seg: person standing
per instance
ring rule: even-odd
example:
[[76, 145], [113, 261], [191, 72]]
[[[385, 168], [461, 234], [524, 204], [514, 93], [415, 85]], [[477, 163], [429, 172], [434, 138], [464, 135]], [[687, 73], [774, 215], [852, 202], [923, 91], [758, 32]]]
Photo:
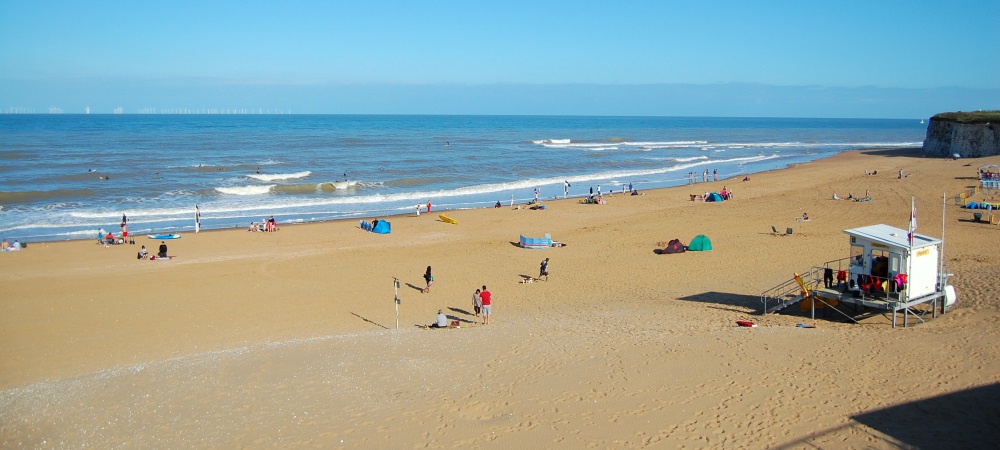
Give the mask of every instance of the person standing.
[[564, 180], [564, 199], [568, 197], [568, 190], [571, 186], [569, 182]]
[[593, 195], [594, 191], [593, 186], [591, 186], [589, 192], [591, 197], [593, 197]]
[[703, 182], [707, 182], [708, 180], [708, 169], [705, 169], [703, 173]]
[[549, 272], [548, 267], [549, 262], [549, 258], [545, 258], [545, 259], [541, 261], [540, 266], [539, 279], [544, 277], [545, 281], [548, 281]]
[[426, 273], [422, 276], [425, 280], [426, 284], [426, 288], [421, 291], [424, 293], [429, 293], [429, 288], [433, 285], [434, 279], [431, 266], [427, 266]]
[[482, 290], [477, 289], [476, 290], [472, 297], [473, 301], [473, 305], [475, 316], [479, 318], [482, 308], [482, 300], [480, 295]]
[[420, 212], [421, 204], [418, 203], [416, 206], [416, 216], [418, 217], [420, 216]]
[[601, 185], [599, 184], [598, 183], [597, 188], [598, 196], [602, 195], [601, 194]]
[[426, 205], [427, 209], [427, 213], [430, 213], [431, 211], [432, 205], [430, 200], [429, 199]]
[[492, 299], [492, 294], [488, 291], [486, 286], [483, 284], [480, 295], [482, 306], [482, 312], [484, 321], [483, 324], [489, 324], [490, 320]]
[[717, 169], [713, 169], [713, 181], [718, 181], [718, 173]]

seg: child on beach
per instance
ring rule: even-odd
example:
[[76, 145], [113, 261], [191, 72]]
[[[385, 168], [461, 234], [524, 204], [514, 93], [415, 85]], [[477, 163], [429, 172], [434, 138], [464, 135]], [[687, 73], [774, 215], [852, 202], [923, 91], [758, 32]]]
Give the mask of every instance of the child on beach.
[[474, 312], [476, 317], [479, 317], [482, 309], [482, 300], [480, 296], [481, 290], [477, 288], [473, 296], [473, 306]]
[[426, 284], [426, 288], [422, 290], [422, 293], [429, 293], [429, 288], [433, 285], [434, 279], [431, 266], [427, 266], [426, 273], [422, 276], [425, 280]]
[[543, 276], [546, 282], [548, 279], [549, 273], [548, 268], [549, 258], [545, 258], [542, 262], [541, 260], [540, 267], [539, 278], [540, 280]]

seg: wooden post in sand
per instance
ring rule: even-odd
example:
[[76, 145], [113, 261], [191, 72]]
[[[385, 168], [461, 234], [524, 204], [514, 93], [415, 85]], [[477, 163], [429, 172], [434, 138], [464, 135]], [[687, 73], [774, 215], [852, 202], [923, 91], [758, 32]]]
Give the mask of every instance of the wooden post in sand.
[[398, 296], [399, 282], [398, 278], [394, 278], [394, 298], [396, 317], [396, 329], [398, 332], [399, 326], [399, 308], [400, 300]]

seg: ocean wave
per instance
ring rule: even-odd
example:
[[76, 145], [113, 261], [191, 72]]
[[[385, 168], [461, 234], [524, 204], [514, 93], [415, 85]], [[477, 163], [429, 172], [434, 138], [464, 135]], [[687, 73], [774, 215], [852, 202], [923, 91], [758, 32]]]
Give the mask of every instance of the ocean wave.
[[327, 183], [314, 183], [310, 184], [282, 185], [273, 185], [273, 191], [278, 193], [289, 194], [307, 194], [325, 191], [330, 192], [334, 191], [334, 188]]
[[247, 177], [261, 181], [267, 182], [289, 180], [307, 177], [313, 173], [310, 171], [300, 171], [300, 172], [281, 174], [255, 174], [247, 175]]
[[571, 143], [571, 139], [544, 139], [542, 140], [537, 140], [531, 141], [535, 144], [567, 144]]
[[230, 195], [262, 195], [270, 193], [271, 191], [276, 185], [272, 184], [271, 185], [253, 186], [243, 186], [221, 187], [216, 187], [215, 190], [220, 193]]
[[699, 156], [690, 157], [674, 158], [670, 158], [675, 161], [680, 162], [687, 162], [699, 160], [707, 160], [708, 158], [707, 156], [701, 155]]

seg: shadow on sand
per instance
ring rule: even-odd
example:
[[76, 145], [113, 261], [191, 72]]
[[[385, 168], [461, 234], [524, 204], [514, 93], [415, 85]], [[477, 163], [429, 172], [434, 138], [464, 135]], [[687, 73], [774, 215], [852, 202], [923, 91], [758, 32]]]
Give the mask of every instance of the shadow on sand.
[[[903, 403], [881, 409], [865, 412], [852, 417], [852, 423], [820, 431], [773, 448], [780, 449], [805, 448], [819, 448], [814, 442], [824, 441], [834, 434], [843, 433], [845, 428], [857, 428], [859, 432], [867, 432], [892, 447], [905, 448], [917, 448], [925, 450], [948, 449], [990, 449], [997, 448], [998, 427], [1000, 427], [1000, 409], [996, 406], [1000, 401], [1000, 382], [924, 399]], [[881, 436], [862, 428], [859, 424], [881, 433]]]

